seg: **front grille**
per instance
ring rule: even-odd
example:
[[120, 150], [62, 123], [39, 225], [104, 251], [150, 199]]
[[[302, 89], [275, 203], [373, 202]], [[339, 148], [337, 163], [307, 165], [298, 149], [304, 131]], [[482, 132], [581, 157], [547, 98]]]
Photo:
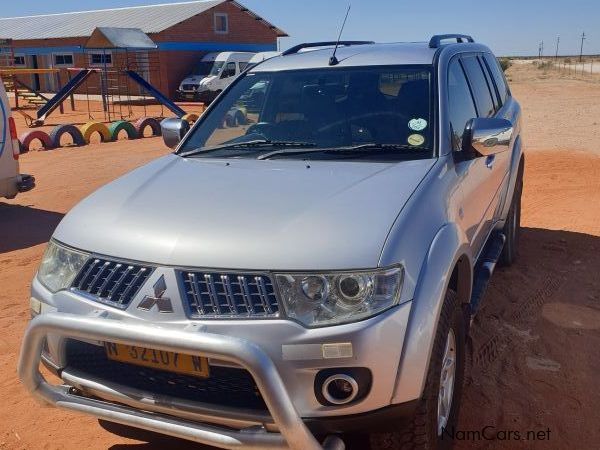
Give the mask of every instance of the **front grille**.
[[184, 84], [182, 87], [184, 91], [195, 91], [197, 88], [197, 86], [192, 84]]
[[136, 295], [153, 271], [151, 267], [114, 261], [98, 258], [90, 258], [77, 275], [71, 286], [75, 290], [89, 295], [99, 302], [120, 308], [125, 309]]
[[201, 378], [109, 360], [103, 347], [98, 346], [70, 339], [66, 345], [66, 353], [67, 365], [65, 370], [76, 369], [85, 377], [102, 380], [141, 390], [159, 396], [164, 396], [209, 404], [264, 411], [268, 410], [252, 376], [247, 370], [235, 368], [211, 366], [209, 378]]
[[268, 276], [260, 274], [242, 274], [177, 271], [184, 288], [184, 302], [188, 308], [190, 318], [208, 318], [212, 317], [235, 318], [254, 318], [277, 317], [279, 312], [279, 307], [272, 280]]

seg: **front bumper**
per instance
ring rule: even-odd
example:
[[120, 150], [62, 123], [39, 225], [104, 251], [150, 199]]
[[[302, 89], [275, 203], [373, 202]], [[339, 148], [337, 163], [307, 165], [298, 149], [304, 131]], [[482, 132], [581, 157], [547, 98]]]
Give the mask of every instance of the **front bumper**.
[[177, 99], [183, 101], [187, 100], [190, 101], [195, 101], [199, 100], [199, 92], [197, 91], [178, 90], [176, 91], [177, 97]]
[[[263, 350], [245, 339], [194, 331], [177, 331], [146, 325], [134, 325], [100, 317], [89, 317], [60, 313], [47, 313], [34, 318], [27, 329], [22, 346], [18, 370], [20, 378], [33, 395], [42, 401], [52, 405], [88, 414], [107, 421], [118, 423], [222, 448], [271, 449], [343, 449], [342, 440], [329, 436], [322, 446], [309, 430], [296, 410], [274, 363]], [[273, 421], [279, 432], [269, 432], [263, 427], [255, 427], [239, 430], [194, 422], [129, 406], [119, 400], [119, 392], [114, 392], [114, 403], [82, 395], [73, 387], [52, 385], [45, 380], [39, 369], [45, 339], [50, 334], [85, 340], [109, 341], [117, 343], [143, 346], [159, 350], [203, 356], [227, 361], [244, 367], [253, 377], [267, 406]]]

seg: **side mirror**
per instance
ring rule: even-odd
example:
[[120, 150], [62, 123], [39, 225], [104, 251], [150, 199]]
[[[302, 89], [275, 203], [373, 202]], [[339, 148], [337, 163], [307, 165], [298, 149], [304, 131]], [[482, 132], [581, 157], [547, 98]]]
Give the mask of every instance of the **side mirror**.
[[167, 118], [161, 121], [161, 126], [162, 136], [165, 144], [170, 148], [175, 148], [180, 142], [186, 134], [190, 129], [190, 125], [187, 121], [177, 118]]
[[488, 156], [503, 152], [509, 149], [510, 143], [514, 129], [512, 124], [509, 120], [497, 118], [474, 118], [467, 123], [463, 137], [463, 146], [462, 150], [466, 153], [474, 153], [484, 156]]

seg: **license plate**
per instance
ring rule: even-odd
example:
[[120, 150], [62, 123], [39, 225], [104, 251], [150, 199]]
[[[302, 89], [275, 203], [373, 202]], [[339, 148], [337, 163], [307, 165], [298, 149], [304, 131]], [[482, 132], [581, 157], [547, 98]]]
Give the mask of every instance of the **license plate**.
[[209, 377], [209, 367], [207, 358], [184, 354], [163, 351], [134, 346], [106, 342], [104, 345], [107, 356], [110, 360], [163, 370], [188, 375], [204, 378]]
[[188, 99], [194, 99], [195, 95], [193, 94], [185, 94], [185, 96], [184, 97]]

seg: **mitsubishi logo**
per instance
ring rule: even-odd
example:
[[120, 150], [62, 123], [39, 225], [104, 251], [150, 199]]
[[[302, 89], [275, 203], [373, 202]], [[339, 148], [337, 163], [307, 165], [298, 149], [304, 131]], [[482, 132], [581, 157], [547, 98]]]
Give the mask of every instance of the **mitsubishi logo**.
[[138, 309], [149, 311], [153, 309], [155, 305], [160, 313], [172, 313], [174, 312], [170, 297], [162, 297], [167, 288], [164, 275], [160, 277], [153, 286], [154, 296], [145, 296], [139, 304]]

